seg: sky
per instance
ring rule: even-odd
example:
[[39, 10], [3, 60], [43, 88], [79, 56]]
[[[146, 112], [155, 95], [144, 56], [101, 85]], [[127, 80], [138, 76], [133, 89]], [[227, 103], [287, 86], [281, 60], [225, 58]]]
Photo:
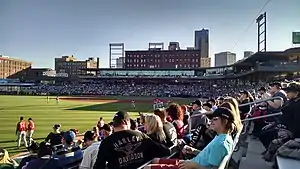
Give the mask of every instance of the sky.
[[[39, 67], [54, 68], [54, 58], [64, 55], [75, 55], [78, 59], [83, 60], [91, 56], [100, 57], [100, 68], [108, 67], [109, 59], [109, 43], [125, 43], [125, 50], [148, 49], [148, 42], [164, 42], [166, 47], [170, 41], [179, 41], [181, 48], [194, 47], [194, 31], [203, 28], [210, 29], [210, 47], [209, 52], [214, 64], [214, 53], [226, 51], [236, 52], [238, 60], [243, 58], [243, 51], [257, 51], [257, 28], [254, 20], [267, 0], [84, 0], [0, 0], [0, 54], [34, 62], [32, 67]], [[300, 0], [271, 0], [263, 11], [267, 13], [267, 51], [273, 51], [284, 50], [293, 46], [292, 41], [292, 31], [300, 31]]]

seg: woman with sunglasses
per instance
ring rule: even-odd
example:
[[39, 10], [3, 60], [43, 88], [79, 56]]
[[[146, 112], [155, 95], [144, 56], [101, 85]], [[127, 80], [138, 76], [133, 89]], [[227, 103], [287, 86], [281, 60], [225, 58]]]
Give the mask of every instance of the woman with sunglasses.
[[200, 152], [190, 147], [185, 147], [183, 151], [189, 153], [198, 154], [195, 158], [189, 160], [167, 159], [154, 159], [153, 162], [155, 164], [151, 164], [145, 167], [145, 169], [163, 169], [161, 168], [168, 169], [166, 168], [173, 169], [203, 169], [218, 168], [220, 165], [224, 157], [232, 151], [233, 147], [233, 141], [231, 133], [236, 130], [237, 123], [236, 113], [235, 113], [227, 108], [221, 107], [214, 111], [214, 112], [211, 116], [212, 118], [210, 126], [211, 129], [217, 132], [217, 136]]

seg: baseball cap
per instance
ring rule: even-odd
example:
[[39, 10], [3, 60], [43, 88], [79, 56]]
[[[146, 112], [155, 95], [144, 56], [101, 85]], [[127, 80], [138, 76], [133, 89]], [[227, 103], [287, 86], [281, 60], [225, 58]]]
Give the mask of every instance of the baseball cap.
[[129, 120], [130, 118], [128, 113], [124, 111], [118, 111], [114, 116], [113, 121], [114, 125], [117, 124], [118, 124], [125, 120]]
[[199, 100], [195, 100], [195, 101], [191, 103], [194, 104], [195, 104], [199, 106], [202, 106], [202, 104], [201, 100], [197, 99]]
[[292, 82], [294, 83], [291, 83], [285, 88], [282, 89], [285, 90], [287, 92], [300, 92], [300, 84], [298, 83]]
[[268, 86], [276, 86], [281, 88], [282, 86], [283, 85], [279, 82], [272, 82], [268, 84], [270, 85]]
[[72, 131], [68, 131], [63, 133], [63, 138], [64, 138], [66, 142], [72, 142], [76, 141], [76, 134]]
[[211, 117], [222, 117], [227, 119], [232, 120], [234, 119], [234, 115], [232, 111], [227, 108], [223, 107], [221, 107], [217, 109], [211, 114]]
[[204, 103], [203, 106], [206, 106], [211, 109], [212, 108], [212, 104], [211, 104], [207, 102], [208, 103]]
[[261, 87], [257, 90], [260, 91], [267, 91], [265, 87]]

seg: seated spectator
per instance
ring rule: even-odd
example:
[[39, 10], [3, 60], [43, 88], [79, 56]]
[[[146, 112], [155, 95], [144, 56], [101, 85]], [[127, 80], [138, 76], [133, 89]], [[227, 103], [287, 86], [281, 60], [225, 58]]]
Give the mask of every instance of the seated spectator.
[[167, 145], [166, 144], [166, 136], [163, 130], [163, 125], [160, 118], [157, 115], [153, 114], [149, 114], [145, 116], [145, 126], [147, 135], [153, 140], [157, 142], [158, 143]]
[[140, 131], [138, 129], [138, 125], [137, 121], [136, 121], [132, 119], [130, 119], [130, 128], [131, 130]]
[[184, 132], [185, 130], [183, 120], [183, 116], [184, 116], [181, 108], [178, 104], [172, 103], [166, 110], [166, 111], [171, 118], [172, 119], [172, 123], [174, 126], [176, 130], [178, 139], [180, 139], [184, 138]]
[[113, 131], [111, 126], [107, 124], [104, 124], [100, 129], [101, 136], [100, 141], [106, 138], [110, 135], [111, 135]]
[[115, 114], [113, 119], [114, 125], [114, 133], [102, 141], [99, 148], [96, 162], [93, 169], [103, 169], [107, 167], [109, 169], [120, 169], [137, 168], [146, 162], [156, 157], [161, 157], [166, 156], [170, 154], [170, 150], [166, 147], [162, 145], [155, 142], [146, 135], [140, 132], [130, 130], [130, 118], [127, 112], [120, 111]]
[[7, 168], [7, 169], [12, 168], [10, 169], [15, 169], [13, 168], [18, 166], [17, 162], [10, 158], [9, 155], [8, 151], [4, 149], [0, 148], [0, 168], [8, 167]]
[[92, 169], [96, 161], [99, 147], [100, 146], [100, 142], [98, 141], [97, 134], [92, 131], [87, 131], [84, 136], [84, 143], [86, 148], [83, 154], [83, 158], [81, 163], [79, 169]]
[[101, 139], [101, 133], [99, 128], [97, 127], [99, 126], [96, 126], [92, 128], [92, 130], [95, 134], [99, 142]]
[[161, 120], [163, 124], [163, 130], [166, 136], [166, 140], [167, 144], [165, 144], [169, 147], [174, 146], [172, 145], [177, 145], [177, 133], [175, 128], [174, 125], [166, 120], [167, 113], [166, 112], [164, 109], [156, 109], [155, 111], [154, 109], [154, 114], [160, 117]]
[[23, 166], [27, 164], [25, 163], [27, 163], [33, 160], [38, 158], [37, 152], [38, 152], [39, 147], [38, 143], [33, 141], [31, 145], [28, 148], [29, 152], [30, 150], [30, 155], [23, 158], [22, 159], [18, 167], [16, 168], [18, 169], [22, 169]]
[[211, 104], [207, 102], [208, 103], [204, 103], [203, 106], [203, 108], [206, 112], [206, 114], [212, 114], [213, 112], [212, 105]]
[[53, 158], [51, 158], [52, 152], [52, 148], [50, 144], [45, 142], [41, 142], [39, 145], [38, 154], [37, 152], [38, 159], [32, 160], [23, 167], [22, 169], [40, 169], [38, 168], [47, 169], [63, 169], [57, 166], [58, 160]]
[[259, 138], [267, 150], [264, 154], [264, 159], [267, 161], [272, 161], [274, 160], [274, 156], [278, 148], [288, 141], [295, 138], [299, 138], [300, 136], [300, 128], [299, 124], [300, 116], [298, 111], [300, 107], [300, 83], [291, 83], [288, 87], [284, 89], [287, 94], [287, 98], [290, 100], [282, 107], [281, 112], [282, 110], [282, 115], [278, 118], [276, 122], [271, 124], [268, 126], [264, 127], [263, 131], [260, 133]]
[[46, 136], [45, 142], [50, 142], [50, 145], [53, 147], [55, 147], [62, 144], [62, 135], [60, 130], [61, 126], [60, 124], [55, 124], [53, 127], [53, 132], [50, 132], [47, 137]]
[[72, 131], [66, 131], [68, 132], [63, 133], [63, 147], [61, 151], [59, 151], [56, 153], [54, 155], [55, 158], [58, 158], [60, 167], [64, 167], [75, 164], [81, 162], [83, 155], [83, 153], [81, 149], [75, 144], [76, 140], [76, 136], [74, 132]]
[[[154, 159], [153, 161], [155, 164], [148, 165], [148, 166], [144, 168], [182, 168], [186, 169], [203, 168], [218, 168], [220, 165], [224, 157], [229, 154], [233, 147], [233, 140], [231, 136], [232, 131], [236, 130], [234, 121], [236, 114], [230, 110], [226, 108], [217, 108], [212, 115], [213, 119], [210, 126], [210, 127], [219, 134], [199, 153], [197, 150], [197, 156], [190, 160], [166, 159]], [[195, 150], [185, 145], [184, 152], [187, 153], [195, 153], [189, 150]]]
[[209, 120], [206, 115], [206, 110], [204, 110], [202, 106], [202, 102], [199, 100], [194, 100], [196, 101], [192, 102], [192, 108], [191, 115], [190, 119], [191, 117], [191, 122], [190, 127], [191, 129], [195, 129], [200, 126], [202, 125], [206, 126], [209, 122]]
[[206, 102], [210, 103], [212, 106], [212, 110], [214, 111], [218, 108], [217, 105], [216, 100], [215, 99], [211, 99]]

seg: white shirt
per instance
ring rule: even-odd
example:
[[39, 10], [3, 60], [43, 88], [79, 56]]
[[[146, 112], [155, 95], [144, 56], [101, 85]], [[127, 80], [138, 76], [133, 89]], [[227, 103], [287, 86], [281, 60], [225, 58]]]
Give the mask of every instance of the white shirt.
[[95, 142], [85, 149], [83, 155], [83, 159], [80, 166], [80, 169], [92, 169], [96, 161], [98, 153], [98, 150], [101, 142]]

